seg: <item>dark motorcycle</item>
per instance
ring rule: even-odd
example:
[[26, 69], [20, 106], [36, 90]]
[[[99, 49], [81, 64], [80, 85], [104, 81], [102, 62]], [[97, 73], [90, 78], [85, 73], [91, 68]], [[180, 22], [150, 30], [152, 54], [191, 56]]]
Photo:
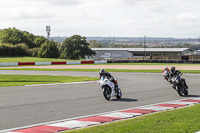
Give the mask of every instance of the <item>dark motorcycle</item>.
[[177, 91], [180, 96], [187, 95], [188, 95], [188, 90], [186, 86], [185, 86], [183, 81], [181, 77], [183, 75], [181, 72], [180, 74], [174, 77], [172, 77], [171, 81], [175, 90]]

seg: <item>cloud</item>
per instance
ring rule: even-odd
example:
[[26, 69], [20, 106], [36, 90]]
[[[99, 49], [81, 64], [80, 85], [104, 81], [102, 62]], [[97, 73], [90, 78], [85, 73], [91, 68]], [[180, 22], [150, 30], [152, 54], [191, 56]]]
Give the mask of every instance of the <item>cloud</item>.
[[195, 22], [195, 23], [200, 21], [200, 17], [199, 16], [192, 13], [186, 12], [188, 13], [182, 13], [178, 15], [175, 19], [176, 20], [182, 22]]
[[51, 14], [44, 10], [42, 10], [38, 8], [34, 8], [30, 7], [32, 8], [8, 8], [2, 11], [0, 17], [0, 18], [7, 19], [14, 19], [18, 20], [23, 19], [32, 19], [30, 20], [37, 19], [44, 19], [53, 17], [53, 14]]
[[33, 0], [36, 1], [41, 2], [42, 1], [47, 4], [54, 5], [68, 6], [67, 5], [69, 6], [74, 5], [79, 5], [83, 3], [82, 0]]
[[125, 0], [121, 1], [124, 2], [122, 3], [128, 6], [136, 6], [134, 7], [142, 8], [144, 10], [149, 10], [153, 11], [158, 12], [164, 11], [168, 6], [168, 4], [166, 2], [158, 0]]
[[30, 0], [32, 1], [26, 0], [17, 0], [17, 3], [16, 0], [7, 0], [5, 1], [0, 1], [0, 4], [8, 4], [12, 5], [13, 3], [17, 5], [27, 5], [32, 6], [30, 5], [34, 6], [32, 5], [38, 5], [47, 6], [51, 5], [55, 6], [56, 5], [65, 6], [69, 6], [78, 5], [83, 3], [83, 0]]

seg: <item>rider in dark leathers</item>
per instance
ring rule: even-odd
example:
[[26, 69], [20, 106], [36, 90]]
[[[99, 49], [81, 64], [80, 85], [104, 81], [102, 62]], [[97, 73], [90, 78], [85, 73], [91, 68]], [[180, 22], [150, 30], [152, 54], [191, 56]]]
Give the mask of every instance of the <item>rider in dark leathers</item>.
[[107, 72], [103, 69], [102, 68], [99, 72], [100, 76], [100, 80], [102, 76], [105, 76], [109, 78], [109, 80], [115, 84], [115, 88], [117, 88], [118, 87], [117, 82], [113, 76], [108, 72]]
[[[180, 74], [181, 73], [178, 69], [177, 71], [176, 68], [174, 66], [172, 67], [171, 68], [169, 76], [171, 80], [172, 77], [174, 77]], [[188, 90], [188, 87], [184, 78], [181, 78], [181, 79]], [[175, 87], [173, 86], [172, 86], [173, 88]]]

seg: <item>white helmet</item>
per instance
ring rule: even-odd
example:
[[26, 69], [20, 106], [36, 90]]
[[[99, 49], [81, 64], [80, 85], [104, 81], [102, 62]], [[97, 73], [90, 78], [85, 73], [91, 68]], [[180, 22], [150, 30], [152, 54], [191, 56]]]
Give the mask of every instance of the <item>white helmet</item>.
[[164, 70], [167, 70], [169, 68], [166, 66], [165, 65]]

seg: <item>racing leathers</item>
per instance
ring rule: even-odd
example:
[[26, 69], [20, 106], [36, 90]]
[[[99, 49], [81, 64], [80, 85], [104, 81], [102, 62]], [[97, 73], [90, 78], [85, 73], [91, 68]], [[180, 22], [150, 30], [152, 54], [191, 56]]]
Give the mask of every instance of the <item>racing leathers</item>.
[[117, 86], [117, 81], [115, 79], [109, 72], [103, 71], [103, 73], [100, 73], [100, 80], [102, 76], [105, 76], [109, 78], [109, 80], [115, 84], [115, 88], [117, 89], [118, 85]]
[[[173, 77], [174, 77], [178, 76], [181, 72], [178, 70], [173, 71], [175, 72], [170, 72], [169, 77], [171, 79]], [[188, 87], [184, 78], [181, 78], [182, 81], [187, 89], [188, 89]], [[174, 88], [173, 85], [172, 87]], [[172, 80], [170, 80], [170, 81], [171, 81]]]

